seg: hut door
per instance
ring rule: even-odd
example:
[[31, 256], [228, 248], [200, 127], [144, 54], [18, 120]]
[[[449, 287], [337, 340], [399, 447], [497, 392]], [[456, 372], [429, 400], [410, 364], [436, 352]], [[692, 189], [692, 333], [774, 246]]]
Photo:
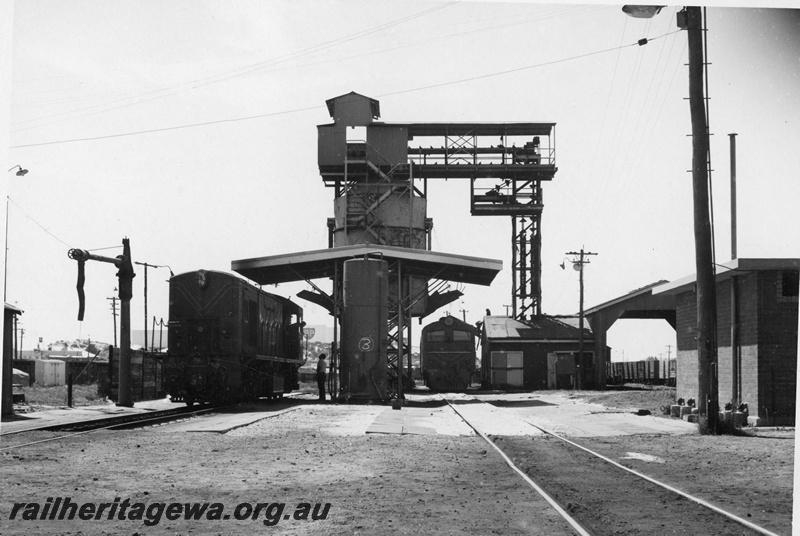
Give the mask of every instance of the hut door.
[[547, 356], [547, 389], [557, 389], [557, 364], [558, 358], [555, 353], [548, 353]]

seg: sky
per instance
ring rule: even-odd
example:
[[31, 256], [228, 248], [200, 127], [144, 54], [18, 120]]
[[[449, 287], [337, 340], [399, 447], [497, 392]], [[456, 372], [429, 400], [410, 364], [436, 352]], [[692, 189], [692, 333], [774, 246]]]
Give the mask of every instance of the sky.
[[[113, 343], [111, 297], [116, 296], [116, 268], [101, 262], [86, 263], [86, 313], [78, 322], [77, 263], [66, 256], [71, 247], [115, 258], [127, 236], [134, 261], [170, 268], [147, 268], [147, 323], [168, 318], [168, 275], [200, 269], [229, 271], [233, 260], [327, 248], [327, 218], [333, 216], [333, 190], [324, 187], [316, 163], [316, 125], [331, 123], [324, 101], [352, 91], [379, 100], [382, 122], [555, 122], [557, 175], [544, 185], [542, 307], [545, 314], [575, 314], [580, 309], [578, 272], [558, 266], [580, 248], [596, 253], [584, 270], [586, 309], [657, 281], [677, 279], [695, 273], [686, 33], [676, 28], [676, 6], [667, 6], [653, 19], [628, 18], [617, 4], [344, 0], [340, 1], [31, 0], [2, 3], [3, 82], [2, 143], [7, 170], [18, 164], [30, 172], [21, 178], [11, 170], [4, 181], [8, 197], [6, 301], [22, 309], [23, 349], [61, 339], [83, 338]], [[738, 257], [798, 257], [800, 180], [800, 11], [785, 3], [757, 9], [732, 2], [707, 8], [708, 85], [716, 262], [730, 260], [730, 133], [737, 133]], [[486, 309], [501, 315], [511, 301], [511, 218], [469, 215], [469, 183], [457, 181], [429, 181], [428, 216], [434, 219], [433, 250], [502, 260], [504, 268], [490, 287], [466, 285], [462, 299], [439, 311], [478, 321]], [[613, 361], [675, 355], [675, 333], [664, 320], [621, 320], [608, 332]], [[304, 304], [307, 324], [331, 324], [328, 313], [296, 297], [306, 282], [266, 288]], [[132, 330], [144, 329], [144, 266], [135, 265]]]

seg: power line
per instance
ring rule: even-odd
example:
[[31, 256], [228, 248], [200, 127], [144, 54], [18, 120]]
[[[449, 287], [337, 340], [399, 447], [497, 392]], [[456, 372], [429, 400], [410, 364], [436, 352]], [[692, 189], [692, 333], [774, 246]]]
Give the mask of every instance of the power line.
[[[22, 131], [49, 125], [139, 104], [169, 96], [190, 89], [195, 89], [255, 72], [283, 62], [346, 43], [387, 29], [451, 6], [459, 2], [449, 2], [449, 3], [438, 6], [348, 35], [317, 44], [298, 51], [219, 74], [151, 91], [103, 104], [90, 106], [81, 109], [55, 114], [47, 117], [56, 117], [67, 114], [89, 110], [102, 106], [112, 106], [74, 117], [67, 118], [40, 125], [17, 129], [14, 132]], [[138, 99], [133, 102], [126, 102], [134, 99]]]
[[[11, 146], [12, 149], [97, 140], [184, 129], [223, 123], [229, 123], [296, 113], [325, 108], [321, 105], [302, 108], [235, 118], [222, 119], [182, 125], [122, 133], [37, 143], [16, 145]], [[495, 77], [571, 61], [639, 45], [637, 42], [632, 44], [619, 46], [560, 59], [466, 78], [382, 94], [376, 97], [384, 97], [420, 91]], [[679, 31], [679, 30], [647, 40], [652, 41]]]
[[318, 105], [309, 107], [270, 113], [261, 114], [237, 118], [223, 119], [190, 124], [167, 127], [122, 133], [82, 138], [78, 138], [12, 146], [9, 148], [22, 148], [49, 145], [67, 143], [86, 141], [91, 141], [103, 139], [132, 136], [137, 135], [198, 127], [216, 124], [237, 122], [267, 117], [296, 113], [318, 109], [326, 107], [322, 105]]
[[42, 229], [45, 233], [49, 235], [70, 249], [72, 246], [68, 244], [55, 235], [42, 225], [36, 220], [26, 213], [14, 200], [7, 196], [7, 200], [19, 209], [22, 214], [26, 216], [30, 220]]

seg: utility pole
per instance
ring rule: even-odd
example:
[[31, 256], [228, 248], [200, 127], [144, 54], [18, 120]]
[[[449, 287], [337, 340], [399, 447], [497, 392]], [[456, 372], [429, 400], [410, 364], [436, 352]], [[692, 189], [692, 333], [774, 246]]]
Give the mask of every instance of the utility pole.
[[668, 350], [668, 361], [671, 357], [671, 345], [666, 345], [666, 347]]
[[716, 294], [710, 223], [708, 172], [709, 138], [704, 93], [704, 32], [701, 7], [685, 7], [685, 20], [688, 36], [689, 78], [689, 95], [692, 130], [692, 163], [696, 280], [698, 375], [698, 399], [699, 413], [707, 419], [708, 433], [716, 433], [718, 426], [718, 395], [716, 341]]
[[[716, 288], [709, 208], [709, 139], [704, 86], [705, 54], [704, 46], [705, 34], [702, 7], [684, 7], [678, 14], [678, 27], [687, 30], [689, 65], [689, 96], [692, 131], [692, 169], [696, 278], [696, 294], [697, 320], [696, 335], [698, 358], [698, 407], [701, 420], [700, 433], [716, 433], [719, 419], [718, 408], [718, 381], [716, 327]], [[637, 18], [651, 18], [659, 12], [663, 6], [623, 6], [623, 12]], [[707, 425], [707, 431], [703, 425], [704, 420]]]
[[108, 300], [112, 300], [112, 316], [113, 320], [114, 338], [114, 346], [117, 347], [117, 312], [116, 303], [117, 297], [109, 297]]
[[[154, 268], [169, 267], [165, 265], [154, 265], [143, 262], [134, 262], [134, 264], [144, 266], [145, 270], [144, 271], [144, 343], [143, 347], [145, 352], [147, 351], [147, 338], [148, 332], [147, 328], [148, 320], [148, 285], [147, 268], [150, 267]], [[170, 270], [171, 277], [173, 275], [171, 268]]]
[[148, 312], [147, 308], [148, 302], [148, 285], [147, 268], [153, 266], [151, 267], [156, 267], [147, 263], [135, 262], [135, 264], [139, 265], [144, 266], [144, 344], [143, 344], [145, 353], [147, 350], [147, 332]]
[[596, 255], [598, 253], [586, 252], [583, 248], [578, 252], [567, 252], [566, 255], [578, 256], [578, 260], [573, 260], [573, 266], [575, 270], [579, 271], [580, 293], [579, 330], [579, 343], [578, 364], [577, 362], [578, 371], [576, 375], [577, 379], [577, 388], [582, 389], [584, 385], [583, 377], [584, 361], [584, 284], [583, 271], [584, 265], [590, 262], [586, 257]]
[[466, 313], [469, 310], [461, 309], [458, 311], [462, 312], [462, 320], [466, 323]]
[[14, 315], [14, 350], [11, 355], [17, 359], [21, 358], [20, 357], [19, 353], [18, 334], [19, 327], [18, 320], [18, 315]]

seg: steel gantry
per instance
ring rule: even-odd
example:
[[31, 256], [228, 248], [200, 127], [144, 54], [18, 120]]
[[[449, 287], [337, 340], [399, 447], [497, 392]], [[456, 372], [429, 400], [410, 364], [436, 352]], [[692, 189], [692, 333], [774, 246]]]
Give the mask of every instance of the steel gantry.
[[[427, 215], [427, 181], [434, 179], [468, 179], [470, 186], [470, 211], [475, 216], [512, 216], [512, 303], [514, 318], [523, 319], [541, 315], [541, 243], [542, 181], [551, 180], [556, 172], [554, 123], [386, 123], [380, 121], [380, 106], [377, 100], [353, 92], [326, 101], [333, 123], [318, 125], [318, 164], [323, 183], [334, 190], [334, 217], [328, 219], [329, 247], [333, 249], [369, 244], [379, 247], [397, 247], [430, 252], [432, 221]], [[388, 265], [388, 317], [386, 349], [390, 388], [394, 383], [398, 397], [402, 397], [402, 382], [397, 382], [407, 362], [411, 379], [411, 319], [424, 317], [457, 297], [436, 275], [421, 277], [405, 273], [400, 265]], [[330, 297], [313, 295], [310, 301], [327, 303]], [[341, 295], [341, 281], [334, 280], [334, 295]]]
[[[431, 219], [425, 218], [427, 181], [431, 179], [468, 179], [470, 183], [470, 211], [474, 216], [510, 216], [512, 220], [512, 300], [513, 316], [521, 320], [541, 315], [541, 218], [543, 207], [542, 182], [552, 180], [556, 172], [555, 122], [473, 123], [388, 123], [379, 121], [380, 109], [379, 102], [354, 92], [326, 101], [334, 123], [319, 126], [319, 169], [325, 185], [334, 188], [337, 216], [329, 221], [330, 247], [360, 243], [373, 243], [430, 250]], [[361, 127], [361, 141], [349, 140], [348, 128]], [[405, 198], [407, 202], [398, 205], [398, 200]]]
[[542, 181], [552, 180], [557, 170], [555, 163], [555, 123], [479, 123], [439, 124], [407, 124], [410, 142], [408, 153], [415, 176], [426, 179], [455, 179], [462, 178], [470, 180], [470, 214], [477, 216], [512, 216], [512, 300], [513, 316], [521, 320], [541, 315], [541, 217], [543, 206]]

